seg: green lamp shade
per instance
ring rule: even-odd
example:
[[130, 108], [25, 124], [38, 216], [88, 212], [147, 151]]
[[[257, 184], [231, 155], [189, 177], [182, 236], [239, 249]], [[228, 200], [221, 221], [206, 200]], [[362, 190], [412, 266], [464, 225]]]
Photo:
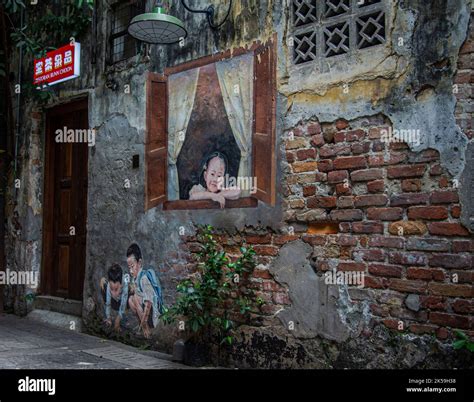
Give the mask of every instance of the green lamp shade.
[[187, 37], [187, 32], [182, 21], [177, 18], [164, 13], [162, 8], [156, 7], [153, 12], [141, 14], [132, 19], [129, 25], [128, 30], [129, 34], [135, 38], [146, 43], [155, 44], [171, 44], [176, 43]]

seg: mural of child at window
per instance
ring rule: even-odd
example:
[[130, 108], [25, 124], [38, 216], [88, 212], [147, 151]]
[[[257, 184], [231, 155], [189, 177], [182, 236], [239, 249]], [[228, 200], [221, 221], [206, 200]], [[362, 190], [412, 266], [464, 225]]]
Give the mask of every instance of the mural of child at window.
[[164, 311], [162, 292], [160, 282], [153, 268], [143, 266], [143, 261], [141, 249], [138, 245], [134, 243], [128, 249], [126, 254], [128, 267], [132, 278], [132, 283], [130, 295], [128, 303], [132, 312], [136, 314], [139, 322], [138, 330], [143, 332], [144, 338], [150, 338], [152, 329], [156, 328], [160, 316]]
[[189, 194], [189, 200], [212, 200], [219, 203], [221, 208], [225, 208], [226, 200], [235, 200], [240, 198], [241, 194], [241, 190], [237, 188], [225, 188], [224, 183], [227, 173], [228, 166], [227, 157], [222, 153], [216, 151], [205, 157], [202, 164], [199, 182], [200, 183], [193, 186]]
[[118, 313], [113, 321], [113, 328], [116, 332], [120, 332], [120, 326], [125, 312], [128, 305], [129, 291], [129, 286], [130, 278], [128, 274], [124, 275], [121, 267], [117, 264], [113, 264], [109, 269], [107, 273], [107, 278], [102, 278], [100, 282], [100, 287], [103, 299], [105, 303], [105, 323], [108, 327], [112, 326], [112, 310]]

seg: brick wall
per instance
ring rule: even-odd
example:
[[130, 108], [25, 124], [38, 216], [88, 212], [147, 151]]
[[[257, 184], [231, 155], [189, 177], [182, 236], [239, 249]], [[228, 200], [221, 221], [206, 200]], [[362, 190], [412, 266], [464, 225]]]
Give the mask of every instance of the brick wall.
[[[382, 116], [351, 121], [340, 120], [330, 124], [308, 122], [292, 129], [293, 136], [285, 143], [287, 163], [284, 190], [285, 229], [280, 232], [262, 228], [252, 228], [238, 234], [222, 234], [219, 239], [229, 253], [237, 254], [240, 245], [245, 243], [253, 245], [258, 254], [259, 266], [249, 284], [267, 303], [253, 315], [261, 325], [270, 322], [274, 313], [292, 302], [287, 289], [273, 280], [268, 268], [284, 244], [300, 238], [314, 248], [310, 263], [316, 272], [322, 274], [328, 270], [361, 271], [365, 272], [365, 293], [371, 295], [372, 301], [370, 307], [373, 320], [381, 322], [390, 328], [407, 330], [417, 334], [430, 333], [444, 340], [453, 336], [452, 329], [460, 329], [474, 336], [473, 261], [474, 242], [469, 233], [459, 222], [461, 209], [456, 184], [440, 164], [438, 151], [428, 150], [418, 153], [411, 152], [405, 143], [385, 143], [382, 134], [390, 127]], [[339, 234], [314, 234], [313, 225], [318, 222], [337, 222]], [[348, 291], [355, 304], [364, 299], [359, 290], [353, 288]], [[198, 249], [193, 238], [188, 238], [191, 251]]]

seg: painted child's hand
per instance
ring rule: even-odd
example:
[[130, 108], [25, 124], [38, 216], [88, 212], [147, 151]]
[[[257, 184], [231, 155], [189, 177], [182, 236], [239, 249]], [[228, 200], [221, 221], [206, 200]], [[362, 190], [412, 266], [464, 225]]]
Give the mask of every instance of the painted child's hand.
[[142, 327], [144, 336], [146, 339], [150, 339], [151, 337], [151, 331], [148, 325], [146, 324]]
[[219, 203], [222, 210], [223, 209], [225, 208], [226, 198], [219, 194], [213, 194], [212, 196], [212, 200]]
[[114, 329], [116, 332], [120, 332], [120, 324], [121, 320], [120, 317], [117, 317], [115, 320], [114, 325]]

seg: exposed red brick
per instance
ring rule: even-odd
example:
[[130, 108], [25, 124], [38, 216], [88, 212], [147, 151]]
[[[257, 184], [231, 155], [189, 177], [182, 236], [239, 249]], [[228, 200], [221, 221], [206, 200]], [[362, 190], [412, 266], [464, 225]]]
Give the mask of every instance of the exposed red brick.
[[353, 253], [354, 257], [358, 257], [357, 260], [360, 258], [365, 261], [375, 261], [380, 262], [385, 260], [385, 253], [383, 250], [377, 249], [372, 249], [368, 250], [358, 250]]
[[427, 163], [437, 161], [440, 159], [440, 155], [438, 151], [434, 149], [428, 149], [418, 153], [411, 153], [409, 157], [409, 162], [412, 163]]
[[403, 267], [395, 265], [381, 264], [369, 264], [369, 265], [368, 269], [370, 274], [377, 276], [390, 277], [394, 277], [401, 278], [403, 270]]
[[318, 170], [321, 172], [328, 172], [333, 170], [333, 161], [329, 159], [324, 159], [326, 160], [320, 160], [318, 163]]
[[355, 246], [357, 243], [357, 238], [353, 236], [344, 235], [340, 235], [337, 239], [337, 244], [341, 245], [342, 246]]
[[425, 193], [404, 193], [392, 196], [390, 200], [390, 206], [405, 206], [421, 204], [426, 204], [429, 199], [429, 195]]
[[418, 192], [420, 191], [422, 187], [422, 183], [420, 179], [406, 179], [402, 181], [402, 183], [401, 187], [403, 192]]
[[369, 138], [372, 139], [378, 139], [382, 138], [382, 134], [386, 134], [388, 132], [389, 128], [387, 127], [379, 127], [375, 128], [370, 128], [369, 133]]
[[358, 142], [357, 143], [353, 143], [351, 146], [351, 151], [353, 155], [356, 155], [365, 154], [369, 152], [370, 152], [370, 143], [368, 142], [361, 142], [363, 143]]
[[432, 280], [443, 281], [445, 278], [444, 272], [440, 269], [428, 268], [430, 269], [422, 268], [417, 268], [411, 267], [407, 269], [407, 278], [409, 279]]
[[331, 211], [330, 215], [331, 219], [338, 221], [354, 221], [361, 220], [363, 219], [363, 215], [362, 211], [357, 209], [351, 209], [353, 210], [346, 209], [348, 210], [335, 210]]
[[273, 302], [279, 305], [290, 305], [291, 303], [290, 299], [287, 293], [279, 292], [275, 292], [277, 293], [273, 293]]
[[308, 172], [315, 171], [318, 167], [318, 163], [316, 162], [295, 162], [291, 165], [294, 173]]
[[381, 322], [388, 328], [394, 330], [398, 330], [399, 326], [399, 321], [401, 320], [389, 319], [385, 319]]
[[397, 237], [374, 236], [371, 236], [369, 240], [369, 244], [372, 248], [373, 247], [394, 248], [399, 249], [403, 248], [404, 244], [404, 239]]
[[366, 264], [362, 263], [350, 262], [340, 262], [338, 265], [338, 270], [341, 271], [356, 271], [365, 272], [366, 268]]
[[307, 128], [308, 134], [313, 135], [322, 133], [321, 132], [321, 127], [319, 123], [315, 122], [310, 124], [309, 124]]
[[407, 144], [404, 142], [391, 142], [390, 145], [390, 150], [398, 150], [396, 151], [403, 150], [407, 150], [409, 149], [408, 144]]
[[384, 191], [385, 189], [385, 185], [384, 180], [375, 180], [377, 181], [372, 181], [367, 183], [367, 188], [369, 193], [379, 193]]
[[349, 177], [348, 171], [344, 170], [345, 171], [333, 171], [328, 173], [328, 183], [334, 184], [337, 183], [341, 183], [348, 179]]
[[430, 312], [429, 317], [429, 321], [434, 324], [455, 328], [468, 329], [469, 327], [469, 321], [468, 317], [459, 315], [451, 314], [436, 312]]
[[337, 198], [335, 197], [331, 197], [315, 196], [317, 197], [312, 197], [307, 199], [307, 204], [308, 208], [332, 208], [336, 207], [336, 202]]
[[455, 301], [450, 305], [455, 313], [464, 314], [473, 314], [474, 312], [474, 303], [471, 301], [459, 299]]
[[468, 285], [451, 284], [441, 283], [435, 283], [433, 282], [429, 284], [429, 290], [431, 294], [436, 295], [454, 297], [473, 297], [473, 287]]
[[268, 270], [266, 270], [256, 269], [255, 271], [254, 269], [253, 275], [255, 278], [268, 279], [272, 279], [272, 276]]
[[369, 166], [374, 167], [390, 165], [395, 165], [406, 161], [407, 157], [406, 153], [396, 153], [392, 152], [388, 157], [388, 158], [383, 154], [369, 156], [368, 160]]
[[454, 236], [469, 236], [469, 232], [461, 225], [457, 223], [441, 222], [433, 222], [428, 225], [429, 232], [433, 235]]
[[340, 208], [353, 208], [354, 206], [354, 197], [350, 196], [342, 196], [337, 199], [337, 207]]
[[416, 334], [434, 334], [436, 331], [438, 327], [433, 325], [423, 324], [417, 324], [413, 323], [409, 325], [409, 331]]
[[369, 208], [367, 211], [367, 216], [369, 220], [395, 221], [403, 218], [403, 208]]
[[365, 170], [361, 170], [353, 171], [351, 174], [351, 180], [356, 182], [363, 181], [370, 181], [380, 179], [384, 178], [383, 177], [383, 170], [381, 169], [363, 169]]
[[342, 130], [345, 129], [350, 126], [349, 125], [348, 121], [343, 119], [340, 119], [336, 121], [336, 127], [338, 130]]
[[298, 160], [303, 161], [308, 159], [312, 159], [316, 158], [316, 151], [313, 147], [313, 149], [306, 149], [298, 150], [297, 152], [297, 156]]
[[352, 193], [352, 189], [349, 184], [344, 183], [340, 183], [336, 185], [336, 194], [339, 195], [351, 194]]
[[400, 166], [395, 166], [387, 168], [387, 173], [388, 177], [392, 179], [397, 178], [401, 178], [422, 177], [426, 170], [426, 165], [402, 165]]
[[452, 242], [453, 252], [457, 253], [462, 252], [474, 252], [474, 241], [468, 240], [456, 240]]
[[432, 254], [429, 259], [429, 266], [437, 266], [450, 269], [455, 269], [472, 268], [473, 263], [471, 255], [453, 254]]
[[316, 187], [314, 186], [304, 186], [303, 189], [303, 193], [304, 197], [307, 197], [312, 196], [316, 194]]
[[460, 218], [461, 214], [461, 207], [460, 205], [456, 205], [451, 208], [451, 217], [455, 219]]
[[295, 235], [275, 235], [273, 238], [273, 243], [276, 245], [283, 245], [289, 242], [295, 241], [295, 240], [299, 239], [299, 236]]
[[364, 280], [364, 284], [366, 288], [381, 289], [385, 288], [385, 279], [383, 278], [377, 278], [369, 276], [366, 276]]
[[441, 204], [458, 203], [459, 201], [459, 197], [456, 191], [436, 191], [434, 192], [433, 192], [430, 198], [431, 203], [436, 204]]
[[383, 233], [383, 224], [378, 222], [372, 221], [365, 221], [363, 222], [357, 222], [353, 223], [352, 228], [353, 232], [356, 233], [364, 233], [368, 234], [379, 233]]
[[377, 206], [382, 206], [387, 205], [388, 201], [388, 197], [384, 194], [379, 194], [375, 195], [366, 195], [356, 196], [355, 199], [355, 205], [356, 207]]
[[420, 296], [420, 304], [422, 308], [424, 308], [432, 310], [445, 310], [446, 308], [446, 302], [444, 298], [440, 296]]
[[302, 238], [303, 241], [311, 245], [325, 245], [327, 240], [327, 236], [325, 235], [304, 235]]
[[439, 328], [436, 332], [436, 334], [437, 338], [441, 340], [445, 340], [449, 338], [450, 336], [450, 331], [445, 328]]
[[247, 235], [246, 238], [247, 243], [252, 244], [269, 244], [271, 241], [271, 234], [266, 234], [262, 235]]
[[441, 188], [445, 188], [449, 187], [450, 181], [449, 183], [449, 179], [445, 176], [441, 176], [439, 179], [439, 187]]
[[419, 219], [430, 220], [440, 220], [448, 218], [448, 211], [446, 207], [424, 206], [417, 207], [410, 207], [408, 210], [408, 218], [415, 220]]
[[346, 140], [346, 133], [342, 131], [338, 132], [334, 135], [334, 142], [336, 143], [345, 142]]
[[474, 284], [474, 271], [458, 271], [454, 270], [449, 272], [454, 279], [454, 277], [452, 276], [456, 275], [457, 282], [461, 284], [464, 283], [470, 284]]
[[351, 150], [350, 146], [346, 144], [344, 144], [338, 143], [340, 144], [332, 145], [325, 145], [319, 149], [319, 154], [321, 158], [327, 158], [339, 155], [349, 155]]
[[346, 136], [346, 141], [350, 142], [359, 141], [363, 140], [366, 134], [365, 131], [364, 131], [360, 129], [356, 129], [358, 130], [353, 130], [347, 131]]
[[365, 157], [361, 156], [352, 156], [350, 157], [341, 157], [337, 158], [334, 162], [334, 167], [336, 170], [353, 169], [357, 169], [364, 168], [367, 166], [367, 162]]
[[391, 252], [389, 255], [389, 259], [390, 263], [397, 264], [406, 265], [423, 266], [427, 264], [428, 260], [427, 256], [423, 253], [411, 252]]
[[385, 150], [385, 144], [384, 142], [379, 140], [374, 140], [372, 144], [372, 151], [375, 152], [379, 152]]
[[443, 170], [440, 164], [434, 164], [430, 169], [430, 175], [433, 176], [438, 176], [442, 174], [443, 172]]
[[400, 279], [390, 279], [389, 284], [389, 288], [398, 291], [406, 293], [425, 293], [427, 288], [426, 282]]
[[322, 134], [317, 134], [319, 135], [313, 135], [311, 138], [311, 145], [313, 145], [315, 147], [319, 147], [324, 145], [324, 138]]
[[289, 163], [293, 163], [296, 160], [294, 152], [288, 151], [286, 153], [287, 162]]
[[273, 246], [261, 245], [258, 245], [254, 246], [254, 250], [255, 250], [257, 254], [267, 256], [274, 256], [278, 255], [279, 249], [280, 248]]

